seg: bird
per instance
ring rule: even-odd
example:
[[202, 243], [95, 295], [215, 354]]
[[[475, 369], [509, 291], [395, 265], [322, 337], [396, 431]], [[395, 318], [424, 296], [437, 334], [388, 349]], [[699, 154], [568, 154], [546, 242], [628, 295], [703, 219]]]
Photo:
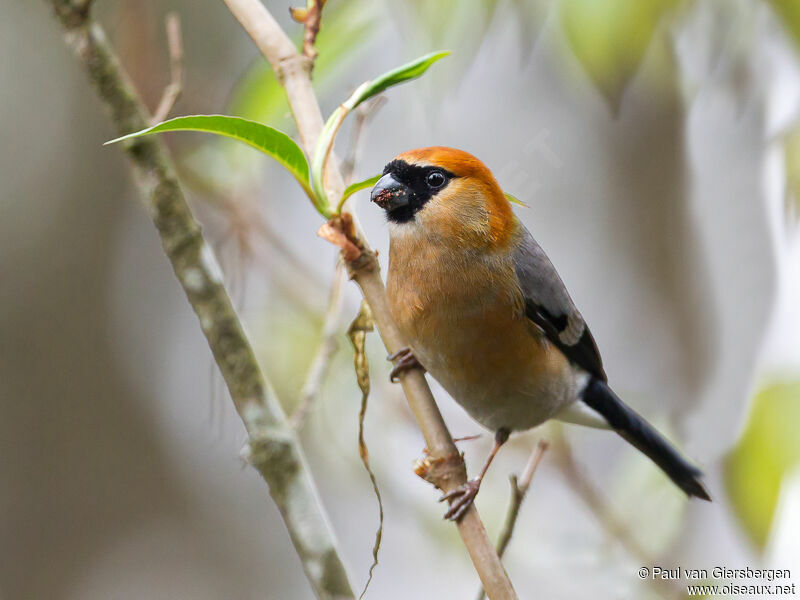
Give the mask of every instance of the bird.
[[390, 377], [394, 382], [404, 370], [420, 368], [429, 373], [478, 423], [495, 433], [494, 445], [478, 476], [444, 494], [440, 500], [451, 502], [444, 518], [458, 521], [471, 506], [492, 461], [511, 433], [531, 429], [551, 419], [613, 431], [648, 457], [689, 497], [711, 500], [701, 480], [702, 472], [687, 460], [652, 425], [620, 399], [610, 386], [595, 339], [548, 256], [515, 214], [510, 202], [490, 170], [477, 157], [458, 149], [436, 146], [403, 152], [386, 165], [369, 198], [384, 211], [388, 224], [390, 244], [386, 290], [390, 311], [408, 346], [388, 357], [394, 364]]

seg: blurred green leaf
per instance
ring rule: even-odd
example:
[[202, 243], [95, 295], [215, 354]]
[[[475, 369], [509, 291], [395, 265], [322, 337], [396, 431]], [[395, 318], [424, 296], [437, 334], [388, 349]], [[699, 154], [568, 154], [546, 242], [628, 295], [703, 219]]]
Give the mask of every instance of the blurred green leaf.
[[790, 473], [800, 462], [800, 436], [797, 431], [800, 421], [800, 382], [785, 382], [771, 385], [761, 390], [755, 397], [744, 433], [725, 461], [725, 479], [726, 487], [736, 514], [743, 527], [752, 540], [762, 550], [767, 541], [784, 476]]
[[362, 181], [351, 184], [345, 189], [341, 198], [337, 206], [337, 213], [341, 212], [343, 206], [347, 199], [358, 191], [368, 188], [373, 187], [382, 176], [382, 174], [379, 174]]
[[[522, 58], [529, 54], [537, 39], [542, 25], [546, 20], [552, 0], [511, 0], [505, 3], [494, 0], [439, 0], [435, 2], [428, 0], [409, 0], [401, 3], [389, 3], [388, 7], [396, 13], [396, 20], [401, 27], [404, 39], [408, 39], [413, 48], [450, 47], [459, 49], [440, 76], [434, 91], [441, 93], [456, 86], [459, 79], [473, 63], [476, 56], [498, 16], [505, 17], [519, 28]], [[507, 37], [510, 33], [505, 26], [501, 34]]]
[[372, 97], [376, 96], [390, 87], [398, 85], [422, 76], [432, 64], [449, 55], [450, 51], [441, 51], [428, 54], [388, 72], [372, 80], [367, 85], [360, 87], [358, 93], [348, 100], [349, 110], [355, 109], [358, 105]]
[[784, 155], [786, 179], [786, 204], [787, 212], [796, 216], [800, 214], [800, 125], [797, 125], [787, 133], [783, 140]]
[[308, 196], [312, 197], [309, 182], [309, 166], [303, 151], [292, 138], [277, 129], [258, 123], [240, 118], [220, 115], [195, 115], [174, 118], [149, 128], [117, 138], [106, 143], [106, 145], [150, 134], [173, 131], [192, 131], [214, 133], [246, 143], [273, 158], [287, 169], [301, 185]]
[[404, 3], [397, 3], [396, 8], [404, 13], [396, 15], [401, 24], [405, 22], [408, 33], [413, 39], [413, 48], [448, 47], [458, 47], [459, 51], [456, 58], [462, 67], [467, 66], [473, 59], [493, 20], [499, 3], [495, 0], [474, 0], [468, 3], [461, 0], [439, 0], [435, 2], [428, 0], [409, 0]]
[[529, 206], [511, 194], [503, 192], [507, 200], [513, 204], [514, 204], [527, 208]]
[[796, 0], [767, 0], [777, 14], [792, 37], [796, 44], [800, 45], [800, 3]]
[[622, 96], [629, 82], [635, 74], [650, 43], [657, 26], [662, 17], [678, 8], [683, 0], [561, 0], [559, 10], [560, 20], [570, 47], [590, 78], [609, 103], [615, 113], [618, 109]]
[[231, 100], [226, 111], [232, 115], [260, 122], [276, 124], [284, 120], [290, 111], [284, 90], [277, 80], [269, 64], [263, 57], [259, 57], [245, 72], [236, 84], [233, 90]]

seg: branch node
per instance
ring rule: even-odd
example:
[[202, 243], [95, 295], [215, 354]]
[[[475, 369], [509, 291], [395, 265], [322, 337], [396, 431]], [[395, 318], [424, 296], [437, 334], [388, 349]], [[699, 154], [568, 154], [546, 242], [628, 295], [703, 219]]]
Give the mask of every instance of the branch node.
[[318, 229], [317, 235], [341, 248], [345, 262], [349, 265], [359, 260], [364, 253], [364, 248], [363, 243], [359, 239], [351, 215], [347, 213], [332, 218]]
[[284, 477], [289, 473], [296, 471], [297, 466], [292, 458], [294, 439], [284, 428], [266, 427], [261, 429], [249, 432], [249, 438], [239, 455], [260, 471], [266, 468]]
[[414, 465], [414, 471], [416, 475], [430, 483], [439, 490], [446, 491], [463, 481], [466, 480], [466, 467], [462, 453], [455, 453], [440, 457], [435, 457], [427, 455], [422, 458], [417, 460]]
[[277, 61], [277, 69], [275, 69], [275, 73], [280, 84], [283, 86], [287, 80], [290, 80], [298, 76], [298, 73], [308, 78], [313, 68], [313, 60], [302, 54], [295, 53], [281, 58]]

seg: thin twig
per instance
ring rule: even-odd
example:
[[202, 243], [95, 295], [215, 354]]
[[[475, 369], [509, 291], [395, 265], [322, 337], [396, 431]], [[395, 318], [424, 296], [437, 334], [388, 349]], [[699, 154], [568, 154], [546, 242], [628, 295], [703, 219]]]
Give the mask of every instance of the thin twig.
[[339, 323], [342, 305], [342, 290], [345, 273], [343, 263], [338, 261], [336, 267], [333, 281], [331, 288], [319, 346], [310, 367], [300, 394], [300, 402], [290, 418], [290, 423], [294, 429], [298, 431], [302, 428], [313, 405], [320, 394], [321, 388], [329, 370], [330, 364], [339, 346], [337, 339], [339, 332]]
[[[328, 305], [322, 329], [322, 339], [311, 365], [301, 392], [300, 403], [290, 418], [290, 422], [297, 432], [302, 429], [310, 409], [318, 397], [322, 386], [329, 370], [329, 365], [338, 348], [336, 337], [338, 333], [338, 323], [342, 308], [341, 290], [344, 279], [343, 262], [338, 261], [329, 297]], [[365, 125], [385, 103], [385, 97], [379, 96], [359, 106], [356, 110], [356, 122], [351, 136], [348, 158], [342, 165], [342, 171], [345, 182], [349, 185], [353, 179]]]
[[[205, 240], [179, 185], [163, 141], [155, 136], [129, 142], [124, 147], [138, 189], [161, 238], [164, 250], [194, 311], [248, 434], [247, 458], [267, 482], [271, 494], [278, 507], [307, 576], [318, 598], [330, 600], [354, 599], [354, 593], [299, 444], [268, 381], [264, 377], [224, 284], [222, 273], [212, 250]], [[107, 41], [103, 30], [90, 18], [84, 2], [75, 3], [71, 0], [49, 0], [65, 32], [65, 42], [84, 68], [97, 94], [109, 112], [118, 136], [145, 128], [149, 120], [146, 109]]]
[[[269, 62], [286, 92], [302, 144], [307, 154], [312, 155], [323, 125], [322, 113], [310, 80], [311, 60], [298, 53], [292, 42], [260, 0], [223, 0]], [[445, 493], [466, 482], [466, 468], [446, 426], [423, 373], [418, 368], [401, 373], [399, 379], [409, 405], [419, 425], [427, 446], [431, 451], [427, 476]], [[350, 276], [360, 288], [371, 309], [382, 340], [389, 354], [396, 352], [407, 345], [390, 312], [376, 255], [351, 217], [329, 221], [331, 227], [347, 228], [347, 233], [361, 252], [346, 264]], [[476, 509], [473, 504], [456, 526], [484, 587], [492, 600], [515, 600], [517, 596]], [[325, 182], [329, 198], [340, 198], [344, 190], [344, 182], [336, 160], [331, 158]]]
[[[504, 526], [498, 539], [497, 547], [498, 555], [502, 559], [513, 534], [521, 507], [532, 482], [533, 477], [549, 445], [547, 441], [540, 440], [531, 454], [521, 478], [517, 479], [515, 475], [510, 475], [511, 493], [511, 498]], [[477, 596], [477, 600], [485, 599], [485, 592], [482, 587]]]
[[512, 497], [504, 527], [498, 540], [497, 548], [499, 556], [502, 558], [511, 539], [517, 520], [520, 508], [530, 487], [534, 475], [549, 445], [547, 441], [540, 440], [532, 452], [522, 476], [519, 480], [513, 474], [511, 477]]
[[177, 13], [171, 12], [166, 15], [165, 24], [170, 64], [170, 80], [164, 91], [151, 120], [151, 124], [156, 124], [165, 120], [180, 96], [183, 90], [184, 77], [183, 72], [183, 47], [180, 18]]
[[322, 10], [325, 4], [326, 0], [308, 0], [305, 8], [290, 8], [290, 14], [295, 21], [304, 24], [305, 27], [303, 45], [303, 54], [313, 62], [316, 58], [318, 53], [315, 47], [316, 38], [319, 32], [321, 25]]
[[[553, 454], [557, 465], [564, 476], [570, 488], [590, 511], [606, 533], [618, 542], [630, 555], [638, 560], [640, 565], [649, 565], [658, 564], [656, 558], [647, 551], [632, 534], [629, 527], [620, 519], [610, 506], [601, 493], [584, 474], [575, 460], [570, 445], [561, 431], [557, 429], [552, 442]], [[659, 589], [661, 593], [675, 598], [682, 597], [685, 590], [680, 589], [668, 580], [651, 579], [650, 582]]]

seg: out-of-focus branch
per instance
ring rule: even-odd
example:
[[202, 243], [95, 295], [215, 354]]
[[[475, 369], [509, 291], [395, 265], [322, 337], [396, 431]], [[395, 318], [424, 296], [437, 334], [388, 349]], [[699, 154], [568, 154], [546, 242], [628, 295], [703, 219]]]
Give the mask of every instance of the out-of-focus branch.
[[[262, 373], [223, 283], [222, 274], [212, 250], [205, 241], [180, 188], [163, 143], [154, 136], [129, 142], [125, 148], [137, 185], [161, 238], [164, 250], [187, 297], [195, 312], [248, 434], [247, 458], [268, 483], [270, 492], [279, 508], [309, 581], [319, 599], [354, 599], [354, 594], [345, 569], [337, 551], [335, 539], [322, 508], [299, 445], [271, 388]], [[48, 0], [65, 31], [65, 41], [85, 69], [96, 92], [109, 112], [116, 131], [121, 135], [147, 127], [148, 120], [145, 108], [109, 45], [101, 28], [89, 17], [88, 4], [80, 0]]]
[[329, 370], [330, 364], [338, 348], [337, 336], [339, 332], [339, 322], [341, 314], [342, 300], [342, 290], [344, 279], [344, 267], [342, 262], [337, 262], [335, 273], [329, 296], [328, 306], [323, 325], [321, 342], [313, 359], [301, 391], [300, 403], [291, 416], [290, 423], [295, 430], [300, 430], [303, 426], [311, 408], [319, 396], [322, 385]]
[[609, 534], [623, 545], [629, 553], [644, 564], [654, 564], [653, 559], [648, 553], [631, 534], [629, 530], [610, 508], [599, 491], [595, 487], [584, 475], [575, 461], [569, 444], [560, 431], [552, 440], [552, 451], [555, 462], [570, 487], [589, 509], [598, 521]]
[[505, 523], [497, 544], [498, 554], [502, 558], [512, 537], [522, 503], [524, 500], [532, 482], [533, 477], [548, 447], [548, 442], [540, 440], [530, 455], [528, 462], [522, 475], [519, 479], [514, 475], [510, 476], [510, 480], [512, 491], [512, 495]]
[[[548, 442], [540, 440], [531, 454], [522, 475], [519, 479], [514, 475], [510, 475], [511, 493], [511, 498], [505, 522], [497, 543], [498, 556], [502, 559], [513, 534], [522, 504], [530, 487], [534, 475], [548, 447]], [[485, 598], [485, 592], [482, 587], [477, 596], [478, 600]]]
[[183, 47], [180, 18], [177, 13], [171, 12], [166, 15], [165, 25], [170, 63], [170, 80], [165, 89], [151, 120], [151, 124], [156, 124], [164, 121], [183, 91]]
[[[323, 124], [322, 114], [310, 80], [310, 60], [298, 52], [289, 38], [260, 0], [223, 0], [268, 60], [285, 89], [303, 146], [307, 154], [312, 155]], [[423, 373], [416, 368], [400, 374], [400, 383], [431, 453], [426, 478], [447, 492], [466, 481], [466, 468], [440, 413]], [[370, 306], [381, 337], [388, 352], [393, 353], [407, 346], [390, 313], [377, 259], [367, 242], [357, 231], [351, 230], [346, 234], [353, 237], [362, 252], [345, 263], [351, 278], [357, 283]], [[456, 525], [488, 596], [493, 600], [516, 599], [516, 594], [476, 509], [473, 505]], [[345, 187], [336, 160], [330, 160], [326, 183], [329, 198], [340, 198]], [[347, 227], [343, 219], [329, 224], [333, 227]]]
[[[650, 565], [659, 563], [633, 536], [628, 526], [616, 515], [600, 492], [585, 476], [576, 462], [572, 453], [571, 447], [561, 431], [558, 429], [552, 440], [552, 453], [557, 465], [564, 476], [570, 488], [587, 507], [608, 535], [620, 543], [622, 547], [642, 565]], [[656, 579], [650, 580], [666, 597], [675, 598], [681, 598], [685, 590], [681, 589], [670, 581]]]

